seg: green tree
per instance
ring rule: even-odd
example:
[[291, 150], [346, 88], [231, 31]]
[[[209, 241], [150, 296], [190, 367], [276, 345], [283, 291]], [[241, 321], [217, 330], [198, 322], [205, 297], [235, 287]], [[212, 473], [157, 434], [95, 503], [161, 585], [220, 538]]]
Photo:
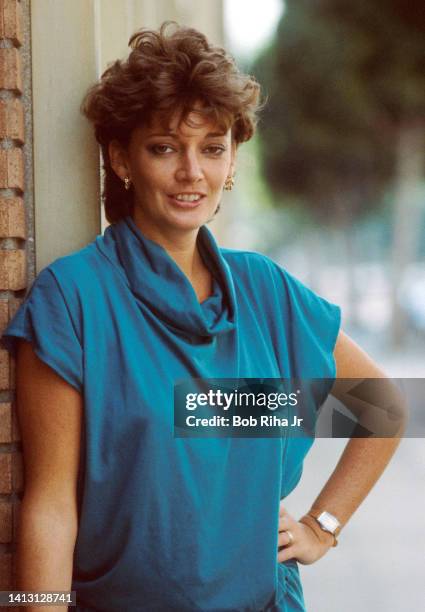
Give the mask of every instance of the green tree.
[[[425, 95], [425, 6], [423, 1], [379, 0], [286, 0], [286, 11], [280, 21], [274, 40], [256, 61], [252, 69], [264, 86], [269, 101], [258, 129], [262, 145], [263, 171], [275, 195], [294, 195], [315, 221], [323, 219], [340, 227], [348, 227], [352, 221], [379, 205], [385, 192], [392, 190], [394, 197], [394, 287], [396, 292], [405, 267], [417, 250], [420, 207], [415, 200], [415, 188], [424, 173]], [[394, 320], [399, 315], [394, 294]], [[400, 340], [401, 328], [395, 334]]]

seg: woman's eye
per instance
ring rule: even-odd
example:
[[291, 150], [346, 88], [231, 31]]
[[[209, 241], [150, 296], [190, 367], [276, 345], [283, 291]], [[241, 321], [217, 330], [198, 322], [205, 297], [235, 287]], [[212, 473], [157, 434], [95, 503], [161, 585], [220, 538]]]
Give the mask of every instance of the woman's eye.
[[158, 144], [150, 147], [150, 151], [154, 153], [154, 154], [158, 154], [160, 155], [165, 154], [169, 152], [169, 150], [174, 150], [168, 145], [162, 145]]
[[[149, 149], [153, 154], [160, 155], [165, 155], [169, 153], [174, 151], [175, 149], [169, 145], [161, 144], [155, 144], [151, 146], [150, 145]], [[212, 145], [203, 150], [209, 155], [220, 156], [227, 149], [220, 145]]]
[[225, 147], [220, 146], [216, 145], [212, 145], [206, 149], [207, 153], [209, 153], [218, 156], [225, 152]]

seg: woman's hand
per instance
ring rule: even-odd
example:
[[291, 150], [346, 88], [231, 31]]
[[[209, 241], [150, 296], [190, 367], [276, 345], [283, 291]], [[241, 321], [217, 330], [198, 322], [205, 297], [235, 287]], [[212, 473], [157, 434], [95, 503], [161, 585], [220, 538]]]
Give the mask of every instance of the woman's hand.
[[294, 519], [284, 508], [282, 499], [280, 503], [279, 515], [278, 554], [277, 558], [279, 562], [283, 562], [293, 558], [302, 564], [309, 564], [313, 563], [319, 559], [332, 547], [334, 540], [333, 535], [323, 532], [325, 536], [322, 542], [313, 530], [309, 526]]

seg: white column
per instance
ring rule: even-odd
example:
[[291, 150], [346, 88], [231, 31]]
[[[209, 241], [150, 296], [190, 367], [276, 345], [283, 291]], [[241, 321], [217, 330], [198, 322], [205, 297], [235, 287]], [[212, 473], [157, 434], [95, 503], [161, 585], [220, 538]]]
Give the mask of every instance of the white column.
[[88, 122], [79, 112], [80, 102], [88, 86], [95, 80], [97, 75], [96, 37], [94, 1], [88, 0], [37, 0], [31, 3], [32, 67], [33, 91], [35, 239], [36, 243], [36, 268], [37, 272], [57, 257], [85, 245], [100, 231], [98, 161], [98, 149]]

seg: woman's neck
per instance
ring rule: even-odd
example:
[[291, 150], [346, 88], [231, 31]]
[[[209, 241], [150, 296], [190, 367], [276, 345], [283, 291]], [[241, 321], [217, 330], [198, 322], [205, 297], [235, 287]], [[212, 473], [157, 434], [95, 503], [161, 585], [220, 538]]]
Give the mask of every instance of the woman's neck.
[[156, 229], [146, 227], [142, 219], [138, 218], [136, 210], [133, 219], [135, 223], [143, 234], [149, 239], [162, 246], [186, 276], [191, 283], [198, 297], [201, 301], [210, 295], [212, 290], [212, 278], [210, 272], [204, 263], [197, 247], [197, 237], [199, 229], [188, 232], [175, 233], [172, 237], [168, 234], [163, 233]]

